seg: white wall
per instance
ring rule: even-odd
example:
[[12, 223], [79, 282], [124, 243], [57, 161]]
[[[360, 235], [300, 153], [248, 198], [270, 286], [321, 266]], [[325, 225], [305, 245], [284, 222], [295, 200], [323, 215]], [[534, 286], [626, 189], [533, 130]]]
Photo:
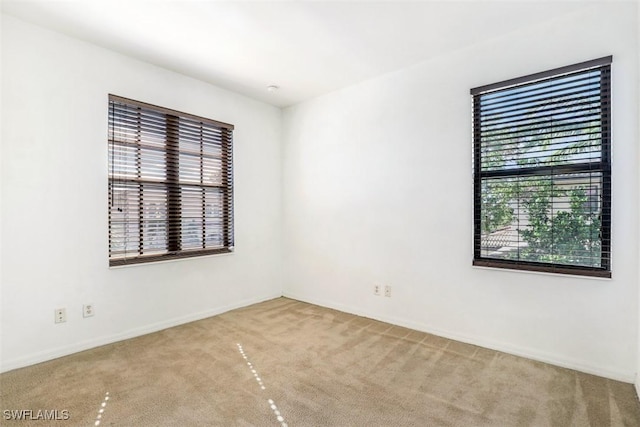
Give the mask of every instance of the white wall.
[[[282, 136], [280, 110], [206, 84], [4, 16], [2, 20], [2, 142], [0, 146], [0, 244], [0, 369], [4, 371], [280, 295], [283, 257], [285, 262], [284, 292], [289, 296], [631, 382], [640, 369], [638, 268], [639, 209], [638, 140], [638, 59], [640, 11], [632, 4], [603, 5], [461, 51], [286, 109]], [[489, 83], [613, 53], [614, 125], [613, 280], [601, 280], [471, 268], [471, 215], [470, 88]], [[236, 253], [229, 255], [116, 269], [107, 268], [106, 109], [109, 92], [235, 124]], [[372, 296], [373, 283], [392, 284], [391, 299]], [[67, 307], [68, 323], [53, 325], [53, 308]], [[86, 301], [96, 304], [97, 316], [82, 320], [81, 307]], [[281, 253], [284, 214], [285, 252]], [[284, 211], [279, 202], [284, 181]], [[284, 164], [281, 158], [280, 139], [284, 140]]]
[[[173, 325], [281, 295], [281, 237], [282, 233], [281, 196], [281, 110], [194, 80], [28, 24], [8, 16], [2, 18], [2, 222], [2, 354], [2, 370], [7, 370], [116, 340]], [[235, 208], [236, 250], [234, 254], [114, 269], [108, 268], [107, 201], [107, 94], [111, 93], [234, 124]], [[68, 322], [56, 326], [53, 321], [53, 309], [66, 306]], [[81, 315], [82, 303], [95, 303], [96, 316], [84, 320]]]
[[[3, 148], [2, 139], [0, 139], [0, 309], [2, 306], [2, 279], [3, 275], [2, 271], [3, 247], [3, 236], [2, 232], [3, 210], [2, 178], [3, 174]], [[1, 137], [2, 123], [2, 84], [0, 84], [0, 135]], [[0, 373], [1, 371], [2, 350], [3, 336], [3, 329], [0, 323]], [[0, 47], [0, 81], [1, 83], [3, 74], [2, 67], [2, 50]], [[2, 22], [0, 19], [0, 35], [2, 28]], [[2, 321], [2, 316], [0, 312], [0, 322]]]
[[[288, 296], [601, 375], [633, 383], [637, 367], [638, 315], [638, 92], [638, 63], [637, 16], [635, 3], [614, 3], [595, 6], [506, 36], [288, 108], [284, 113], [284, 293]], [[613, 280], [603, 280], [472, 267], [471, 89], [469, 88], [613, 54]], [[373, 296], [373, 283], [391, 284], [392, 298]]]
[[[637, 364], [635, 384], [636, 392], [640, 399], [640, 336], [639, 334], [638, 341], [637, 360]], [[640, 0], [638, 0], [637, 21], [637, 35], [638, 45], [640, 48]], [[638, 81], [640, 81], [640, 57], [637, 58], [638, 74]], [[639, 326], [638, 329], [638, 333], [640, 334], [640, 301], [639, 299], [638, 317]], [[638, 122], [639, 129], [638, 132], [640, 136], [640, 119]], [[640, 280], [638, 284], [639, 290], [639, 297], [640, 299]], [[640, 257], [638, 260], [638, 268], [640, 268]], [[637, 161], [637, 164], [640, 164], [640, 156]], [[640, 243], [640, 235], [638, 240]], [[638, 102], [640, 105], [640, 100]], [[639, 221], [640, 223], [640, 216]]]

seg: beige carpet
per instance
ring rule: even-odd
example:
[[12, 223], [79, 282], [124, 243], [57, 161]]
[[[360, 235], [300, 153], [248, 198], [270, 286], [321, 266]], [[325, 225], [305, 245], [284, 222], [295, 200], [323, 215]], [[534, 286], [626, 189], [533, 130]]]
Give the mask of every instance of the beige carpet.
[[[0, 375], [0, 425], [7, 426], [281, 426], [640, 426], [640, 407], [633, 386], [469, 345], [284, 298], [280, 298], [218, 316]], [[38, 410], [58, 410], [58, 418], [69, 417], [68, 421], [6, 421], [6, 410], [33, 410], [31, 417], [38, 417]]]

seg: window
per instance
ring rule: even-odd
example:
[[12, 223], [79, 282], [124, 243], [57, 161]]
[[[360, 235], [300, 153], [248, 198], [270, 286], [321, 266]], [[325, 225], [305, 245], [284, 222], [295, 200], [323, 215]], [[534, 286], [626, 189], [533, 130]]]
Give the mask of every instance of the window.
[[233, 229], [232, 125], [171, 110], [116, 96], [109, 95], [109, 263], [113, 266], [230, 252], [234, 247]]
[[610, 71], [612, 56], [477, 88], [471, 90], [473, 106], [474, 194], [474, 265], [606, 277], [610, 277], [611, 218], [610, 117]]

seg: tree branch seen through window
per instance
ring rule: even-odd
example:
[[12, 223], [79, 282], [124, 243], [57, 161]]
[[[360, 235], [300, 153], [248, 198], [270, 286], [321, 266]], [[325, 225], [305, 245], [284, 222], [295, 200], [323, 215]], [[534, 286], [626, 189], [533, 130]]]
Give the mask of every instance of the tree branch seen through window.
[[611, 198], [610, 137], [610, 72], [611, 56], [579, 64], [479, 88], [472, 89], [474, 150], [474, 265], [610, 277]]

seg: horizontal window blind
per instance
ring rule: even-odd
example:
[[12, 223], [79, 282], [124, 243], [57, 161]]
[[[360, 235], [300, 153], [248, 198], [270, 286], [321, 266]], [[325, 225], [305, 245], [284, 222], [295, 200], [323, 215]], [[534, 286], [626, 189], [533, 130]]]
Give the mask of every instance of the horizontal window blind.
[[109, 261], [112, 266], [230, 252], [234, 247], [233, 224], [233, 190], [232, 125], [116, 96], [109, 95]]
[[474, 185], [474, 265], [610, 277], [611, 217], [611, 175], [610, 72], [611, 56], [471, 90], [473, 106]]

